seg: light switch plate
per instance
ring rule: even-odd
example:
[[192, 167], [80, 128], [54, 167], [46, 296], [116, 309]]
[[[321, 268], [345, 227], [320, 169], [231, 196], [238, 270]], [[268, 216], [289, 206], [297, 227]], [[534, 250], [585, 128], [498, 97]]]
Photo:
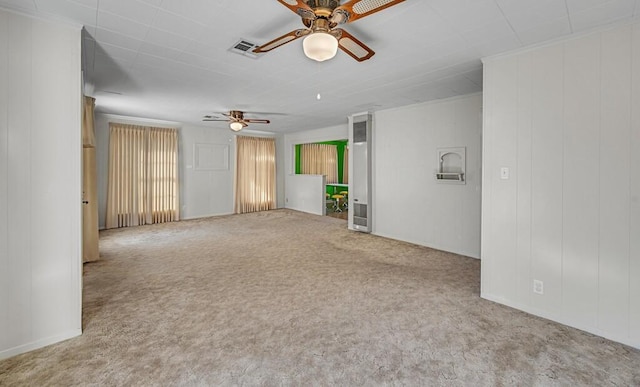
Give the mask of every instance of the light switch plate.
[[533, 292], [537, 294], [543, 295], [544, 293], [543, 281], [533, 279]]
[[502, 167], [500, 170], [500, 178], [504, 180], [509, 179], [509, 168], [507, 167]]

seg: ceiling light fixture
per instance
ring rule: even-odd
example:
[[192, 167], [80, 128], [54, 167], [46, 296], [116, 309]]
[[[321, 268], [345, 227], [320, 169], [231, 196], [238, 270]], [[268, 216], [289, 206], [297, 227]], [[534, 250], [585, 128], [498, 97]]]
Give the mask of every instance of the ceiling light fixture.
[[229, 124], [231, 130], [236, 131], [236, 132], [241, 130], [243, 127], [242, 123], [235, 121], [233, 122], [231, 122], [230, 125]]
[[311, 59], [320, 62], [332, 59], [336, 55], [339, 43], [337, 38], [330, 33], [330, 23], [326, 17], [319, 17], [313, 21], [310, 27], [310, 32], [303, 40], [303, 50], [306, 56]]
[[319, 62], [331, 59], [336, 55], [338, 47], [338, 40], [332, 35], [326, 32], [318, 31], [319, 32], [314, 32], [303, 39], [303, 48], [305, 55], [309, 58]]

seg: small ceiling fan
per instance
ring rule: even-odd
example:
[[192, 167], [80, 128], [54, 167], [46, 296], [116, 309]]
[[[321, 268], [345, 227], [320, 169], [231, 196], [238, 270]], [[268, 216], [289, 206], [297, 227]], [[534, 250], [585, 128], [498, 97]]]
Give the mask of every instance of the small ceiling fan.
[[254, 49], [254, 53], [265, 53], [299, 38], [304, 37], [303, 48], [306, 56], [317, 61], [323, 61], [333, 58], [337, 51], [338, 47], [359, 62], [365, 61], [376, 53], [363, 43], [341, 28], [335, 28], [339, 25], [352, 22], [402, 2], [405, 0], [350, 0], [341, 5], [339, 0], [276, 0], [301, 17], [306, 28], [294, 30], [263, 45]]
[[269, 124], [271, 120], [264, 119], [248, 118], [244, 118], [244, 112], [237, 110], [232, 110], [228, 113], [223, 113], [221, 114], [227, 118], [220, 118], [213, 116], [209, 115], [203, 116], [203, 121], [224, 122], [229, 122], [230, 129], [237, 132], [246, 127], [251, 123], [254, 124]]

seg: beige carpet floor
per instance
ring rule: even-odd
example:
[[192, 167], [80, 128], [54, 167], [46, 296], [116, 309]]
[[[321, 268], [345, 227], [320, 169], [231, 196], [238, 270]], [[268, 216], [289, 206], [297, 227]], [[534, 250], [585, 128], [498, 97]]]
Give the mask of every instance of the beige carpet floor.
[[230, 216], [101, 232], [100, 247], [103, 261], [85, 265], [84, 288], [84, 334], [80, 337], [0, 362], [0, 386], [88, 385], [112, 386], [233, 385], [243, 386], [316, 385], [370, 386], [374, 385], [521, 386], [640, 385], [640, 351], [478, 298], [481, 261], [414, 245], [347, 230], [343, 220], [282, 210]]

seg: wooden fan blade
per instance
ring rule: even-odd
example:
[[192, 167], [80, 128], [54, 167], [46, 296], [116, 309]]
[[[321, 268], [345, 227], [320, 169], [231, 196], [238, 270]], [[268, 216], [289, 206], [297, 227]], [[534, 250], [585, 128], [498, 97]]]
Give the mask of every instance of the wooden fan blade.
[[202, 122], [203, 121], [210, 122], [227, 122], [230, 120], [226, 119], [222, 119], [208, 118], [203, 118]]
[[338, 24], [349, 23], [377, 12], [402, 2], [406, 0], [352, 0], [334, 9], [332, 16], [332, 20], [335, 20]]
[[270, 120], [264, 119], [245, 119], [243, 120], [247, 123], [264, 124], [269, 124], [270, 122]]
[[303, 18], [315, 19], [315, 14], [312, 9], [305, 1], [301, 0], [277, 0], [282, 4], [293, 12], [297, 14]]
[[249, 112], [245, 112], [245, 114], [253, 115], [258, 116], [270, 115], [271, 116], [283, 116], [287, 115], [287, 113], [275, 112], [268, 111], [266, 112], [251, 111]]
[[310, 33], [310, 29], [299, 29], [290, 32], [269, 42], [254, 49], [253, 52], [258, 53], [263, 53], [268, 52], [274, 49], [308, 34]]
[[361, 62], [370, 59], [375, 53], [374, 51], [343, 29], [338, 28], [331, 31], [331, 32], [338, 40], [340, 50], [341, 49], [352, 57], [359, 62]]

